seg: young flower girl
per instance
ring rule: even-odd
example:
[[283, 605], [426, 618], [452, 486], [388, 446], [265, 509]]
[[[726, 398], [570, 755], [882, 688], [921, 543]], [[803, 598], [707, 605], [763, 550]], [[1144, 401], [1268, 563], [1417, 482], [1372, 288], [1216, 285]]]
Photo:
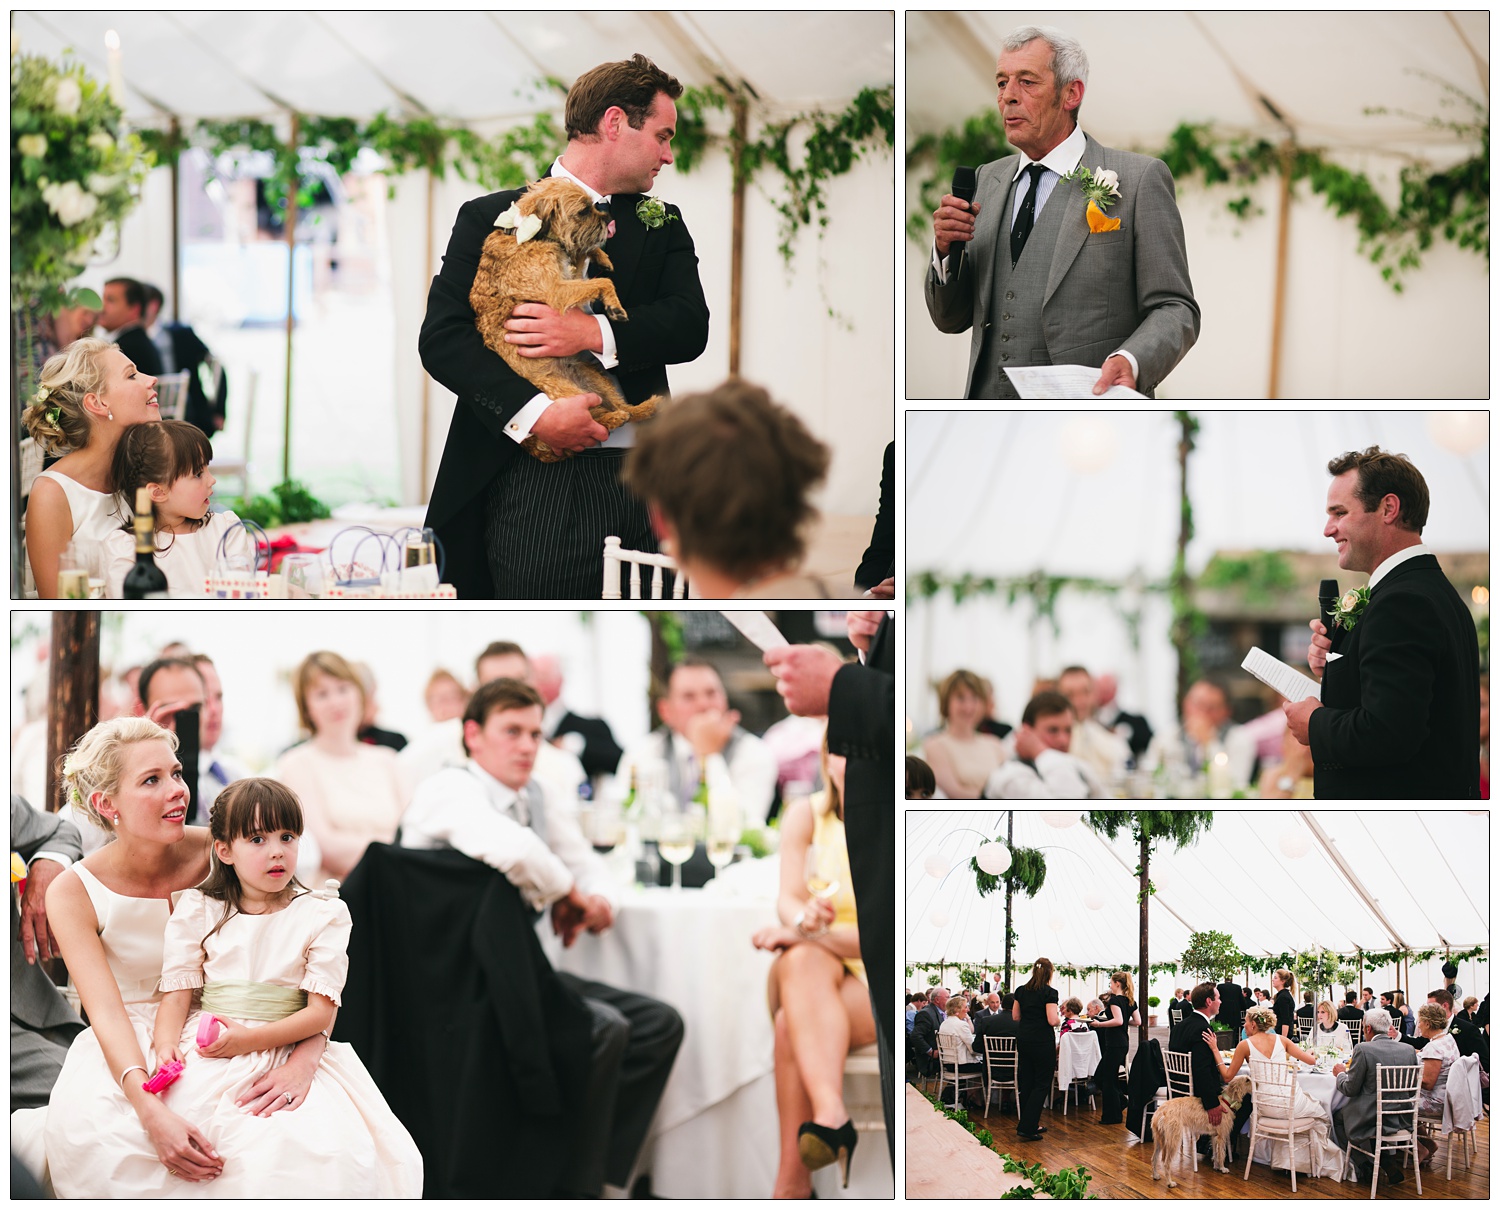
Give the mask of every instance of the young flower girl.
[[[157, 424], [138, 425], [126, 430], [115, 449], [112, 476], [120, 498], [119, 511], [128, 523], [105, 539], [108, 597], [117, 599], [123, 595], [123, 581], [136, 560], [135, 538], [129, 523], [139, 488], [148, 488], [153, 505], [157, 565], [166, 575], [169, 594], [202, 596], [205, 577], [213, 570], [223, 535], [240, 521], [233, 511], [209, 512], [215, 479], [209, 468], [213, 447], [199, 428], [183, 421], [164, 420]], [[243, 530], [231, 536], [229, 555], [253, 561], [254, 547]]]

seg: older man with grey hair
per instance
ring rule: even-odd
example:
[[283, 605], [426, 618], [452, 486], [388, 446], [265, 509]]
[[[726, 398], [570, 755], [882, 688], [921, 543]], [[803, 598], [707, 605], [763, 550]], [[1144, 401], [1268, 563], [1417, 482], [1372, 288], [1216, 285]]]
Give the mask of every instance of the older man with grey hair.
[[[1337, 1090], [1349, 1098], [1348, 1103], [1332, 1114], [1335, 1139], [1340, 1148], [1346, 1148], [1351, 1140], [1357, 1147], [1372, 1149], [1376, 1127], [1376, 1098], [1379, 1066], [1415, 1066], [1418, 1060], [1414, 1049], [1389, 1036], [1394, 1024], [1386, 1009], [1376, 1008], [1365, 1012], [1363, 1023], [1363, 1041], [1356, 1046], [1349, 1066], [1337, 1062], [1333, 1067]], [[1414, 1128], [1412, 1114], [1388, 1115], [1380, 1125], [1383, 1135]], [[1383, 1162], [1381, 1166], [1390, 1184], [1400, 1184], [1404, 1179], [1400, 1157], [1393, 1153], [1390, 1159]], [[1351, 1156], [1358, 1179], [1363, 1182], [1371, 1177], [1370, 1162], [1356, 1151]]]
[[997, 63], [997, 98], [1006, 138], [1019, 153], [979, 167], [973, 202], [945, 194], [934, 216], [934, 252], [923, 291], [933, 324], [946, 333], [972, 331], [965, 395], [970, 398], [1018, 398], [1006, 369], [1050, 365], [1101, 366], [1094, 395], [1120, 384], [1150, 396], [1195, 342], [1201, 322], [1188, 271], [1183, 229], [1171, 174], [1160, 159], [1103, 147], [1077, 123], [1089, 75], [1087, 55], [1075, 38], [1048, 26], [1023, 26], [1006, 37]]

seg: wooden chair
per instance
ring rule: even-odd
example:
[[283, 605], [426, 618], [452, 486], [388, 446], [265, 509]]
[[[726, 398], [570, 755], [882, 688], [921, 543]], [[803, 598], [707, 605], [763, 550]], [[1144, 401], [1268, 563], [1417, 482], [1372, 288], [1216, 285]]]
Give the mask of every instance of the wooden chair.
[[1283, 1140], [1287, 1143], [1292, 1192], [1296, 1193], [1297, 1170], [1295, 1150], [1298, 1133], [1302, 1135], [1309, 1156], [1309, 1175], [1316, 1177], [1316, 1163], [1312, 1155], [1311, 1119], [1293, 1117], [1296, 1094], [1296, 1075], [1284, 1064], [1261, 1059], [1251, 1059], [1248, 1065], [1252, 1088], [1253, 1112], [1251, 1118], [1251, 1132], [1244, 1179], [1248, 1182], [1256, 1140]]
[[[1346, 1148], [1345, 1163], [1350, 1163], [1350, 1152], [1357, 1151], [1372, 1158], [1371, 1200], [1375, 1199], [1380, 1170], [1379, 1158], [1382, 1152], [1406, 1152], [1413, 1161], [1417, 1195], [1421, 1197], [1421, 1181], [1416, 1142], [1416, 1120], [1421, 1063], [1393, 1066], [1377, 1063], [1377, 1113], [1372, 1151], [1356, 1147], [1351, 1139]], [[1411, 1127], [1385, 1132], [1384, 1127], [1385, 1119], [1406, 1116], [1411, 1122]]]
[[[1191, 1056], [1186, 1053], [1163, 1050], [1163, 1059], [1167, 1074], [1168, 1099], [1193, 1096], [1193, 1080], [1191, 1068]], [[1196, 1174], [1198, 1169], [1196, 1144], [1191, 1146], [1193, 1170]]]
[[[650, 599], [662, 599], [666, 570], [674, 573], [672, 599], [681, 600], [686, 596], [687, 580], [678, 570], [674, 559], [664, 554], [635, 551], [624, 549], [618, 536], [606, 536], [604, 551], [604, 580], [602, 600], [642, 599], [641, 584], [641, 566], [648, 566], [654, 569], [652, 573]], [[630, 564], [628, 598], [622, 598], [621, 583], [621, 563]]]
[[160, 418], [180, 421], [184, 418], [186, 403], [188, 372], [184, 370], [171, 374], [165, 374], [158, 378], [156, 387]]
[[1003, 1113], [1003, 1093], [1007, 1088], [1011, 1091], [1019, 1114], [1018, 1063], [1017, 1041], [1016, 1037], [987, 1035], [983, 1038], [984, 1044], [986, 1071], [986, 1114], [996, 1089], [1002, 1093], [1000, 1106]]
[[959, 1105], [964, 1087], [978, 1085], [982, 1090], [984, 1083], [983, 1072], [964, 1073], [959, 1071], [960, 1065], [965, 1062], [959, 1040], [951, 1034], [938, 1033], [937, 1044], [939, 1052], [940, 1072], [937, 1094], [940, 1101], [945, 1086], [951, 1083], [955, 1089], [955, 1106]]

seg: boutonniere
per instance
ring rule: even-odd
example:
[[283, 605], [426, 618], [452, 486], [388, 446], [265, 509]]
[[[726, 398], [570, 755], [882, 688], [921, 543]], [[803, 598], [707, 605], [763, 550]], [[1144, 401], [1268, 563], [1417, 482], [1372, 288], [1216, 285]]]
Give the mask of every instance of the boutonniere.
[[1360, 616], [1370, 598], [1370, 588], [1366, 586], [1349, 590], [1343, 595], [1335, 609], [1329, 612], [1336, 624], [1351, 632], [1355, 627]]
[[1088, 201], [1086, 216], [1090, 232], [1095, 233], [1118, 230], [1121, 226], [1121, 219], [1107, 217], [1103, 211], [1121, 197], [1117, 172], [1097, 166], [1092, 173], [1080, 164], [1073, 172], [1063, 177], [1063, 181], [1076, 181]]
[[518, 244], [526, 242], [540, 231], [543, 222], [536, 214], [522, 216], [517, 203], [513, 203], [508, 209], [499, 215], [495, 221], [494, 226], [501, 229], [514, 232]]
[[678, 216], [668, 212], [664, 203], [656, 197], [647, 195], [638, 202], [635, 210], [636, 216], [648, 230], [660, 228], [670, 221], [677, 221]]

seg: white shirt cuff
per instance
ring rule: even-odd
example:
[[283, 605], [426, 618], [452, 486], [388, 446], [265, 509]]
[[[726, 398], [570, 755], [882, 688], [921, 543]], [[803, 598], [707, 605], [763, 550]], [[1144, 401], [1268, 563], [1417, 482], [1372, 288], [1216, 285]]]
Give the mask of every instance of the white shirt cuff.
[[1138, 363], [1134, 355], [1127, 350], [1122, 348], [1116, 351], [1112, 356], [1122, 356], [1127, 359], [1131, 366], [1133, 375], [1139, 385], [1140, 376]]
[[57, 852], [42, 850], [35, 853], [28, 863], [28, 867], [37, 860], [46, 859], [56, 862], [65, 869], [70, 868], [73, 863], [73, 858]]
[[538, 393], [506, 424], [505, 432], [513, 441], [520, 443], [528, 437], [536, 421], [552, 402], [545, 393]]
[[619, 362], [617, 346], [610, 321], [606, 315], [594, 315], [600, 329], [602, 342], [601, 352], [596, 355], [606, 370], [614, 368]]
[[939, 257], [934, 243], [933, 247], [932, 266], [940, 285], [946, 285], [949, 257]]

